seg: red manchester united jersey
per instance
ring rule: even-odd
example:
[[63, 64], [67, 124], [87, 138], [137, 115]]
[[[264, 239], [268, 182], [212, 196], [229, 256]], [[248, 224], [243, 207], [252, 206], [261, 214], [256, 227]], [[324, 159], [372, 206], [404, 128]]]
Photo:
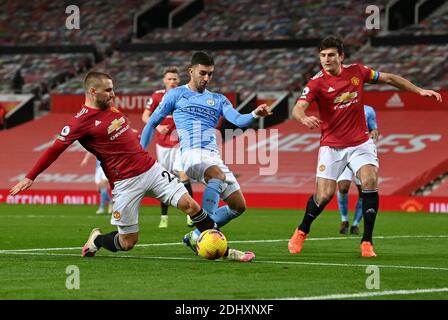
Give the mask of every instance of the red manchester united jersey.
[[[159, 124], [168, 126], [168, 131], [166, 134], [162, 134], [156, 130], [157, 134], [157, 138], [156, 143], [164, 147], [170, 148], [175, 146], [179, 143], [179, 139], [177, 135], [175, 124], [171, 113]], [[153, 93], [151, 97], [148, 101], [146, 105], [146, 109], [150, 110], [152, 113], [156, 109], [162, 100], [163, 97], [167, 90], [158, 90]]]
[[150, 169], [155, 162], [141, 146], [138, 138], [136, 132], [131, 129], [127, 117], [117, 109], [113, 107], [106, 110], [95, 109], [84, 106], [63, 128], [56, 141], [39, 160], [33, 169], [27, 175], [28, 178], [34, 180], [37, 175], [44, 170], [70, 145], [77, 140], [87, 150], [96, 156], [99, 161], [112, 187], [115, 180], [121, 180], [136, 176]]
[[323, 122], [321, 125], [321, 138], [320, 142], [321, 146], [328, 146], [340, 148], [358, 145], [368, 140], [368, 131], [366, 125], [364, 112], [363, 91], [364, 83], [368, 82], [373, 83], [377, 81], [379, 73], [361, 64], [354, 64], [350, 65], [342, 65], [342, 69], [340, 74], [336, 76], [330, 75], [323, 69], [309, 81], [298, 100], [303, 100], [310, 103], [314, 101], [318, 104], [320, 117]]

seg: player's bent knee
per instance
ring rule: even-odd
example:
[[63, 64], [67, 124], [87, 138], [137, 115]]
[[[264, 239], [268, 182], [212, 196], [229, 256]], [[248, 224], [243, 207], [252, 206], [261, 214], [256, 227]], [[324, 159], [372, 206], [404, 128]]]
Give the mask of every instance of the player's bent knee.
[[362, 190], [373, 190], [377, 188], [377, 178], [372, 176], [373, 177], [366, 177], [362, 183]]
[[133, 233], [129, 234], [120, 234], [119, 240], [121, 249], [124, 251], [128, 251], [130, 250], [137, 244], [138, 240], [138, 233]]
[[236, 205], [238, 206], [232, 206], [231, 209], [236, 212], [237, 212], [239, 216], [240, 215], [245, 212], [247, 208], [245, 203], [241, 204]]

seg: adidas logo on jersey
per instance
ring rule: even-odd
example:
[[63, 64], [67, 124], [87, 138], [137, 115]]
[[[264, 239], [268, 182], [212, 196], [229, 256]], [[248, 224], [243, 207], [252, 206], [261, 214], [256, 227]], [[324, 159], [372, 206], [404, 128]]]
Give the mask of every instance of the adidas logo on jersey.
[[97, 126], [101, 124], [101, 121], [95, 120], [95, 126]]
[[335, 89], [331, 87], [329, 87], [328, 92], [328, 93], [336, 91], [335, 90]]

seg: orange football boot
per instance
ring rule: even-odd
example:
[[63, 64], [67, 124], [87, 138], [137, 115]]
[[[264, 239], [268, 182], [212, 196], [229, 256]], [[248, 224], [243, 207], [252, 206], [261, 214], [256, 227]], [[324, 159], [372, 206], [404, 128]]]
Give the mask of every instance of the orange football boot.
[[361, 256], [364, 257], [376, 257], [376, 255], [373, 249], [373, 245], [368, 241], [363, 241], [361, 244]]
[[291, 254], [296, 254], [300, 253], [301, 250], [304, 242], [306, 240], [307, 234], [305, 234], [302, 230], [296, 229], [295, 232], [289, 241], [288, 245], [288, 249]]

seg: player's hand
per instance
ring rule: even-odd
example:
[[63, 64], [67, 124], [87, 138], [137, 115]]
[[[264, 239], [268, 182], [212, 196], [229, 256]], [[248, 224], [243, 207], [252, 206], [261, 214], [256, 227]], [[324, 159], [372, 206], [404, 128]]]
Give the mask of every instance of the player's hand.
[[379, 135], [379, 131], [376, 129], [374, 129], [370, 131], [369, 134], [370, 138], [374, 141], [376, 141], [377, 140]]
[[310, 129], [312, 129], [319, 128], [321, 123], [323, 122], [323, 121], [314, 116], [307, 116], [301, 119], [300, 120], [301, 123]]
[[156, 128], [159, 133], [163, 135], [167, 134], [169, 132], [168, 125], [158, 125]]
[[273, 114], [271, 110], [270, 106], [269, 106], [265, 104], [261, 104], [263, 105], [259, 105], [254, 111], [254, 114], [259, 117], [265, 117]]
[[23, 180], [18, 183], [13, 187], [10, 189], [9, 194], [13, 196], [24, 190], [30, 189], [29, 188], [32, 186], [33, 182], [34, 181], [27, 178], [24, 178]]
[[428, 97], [435, 98], [438, 102], [442, 102], [442, 97], [439, 93], [432, 90], [428, 90], [422, 89], [419, 93], [420, 95], [424, 97]]

